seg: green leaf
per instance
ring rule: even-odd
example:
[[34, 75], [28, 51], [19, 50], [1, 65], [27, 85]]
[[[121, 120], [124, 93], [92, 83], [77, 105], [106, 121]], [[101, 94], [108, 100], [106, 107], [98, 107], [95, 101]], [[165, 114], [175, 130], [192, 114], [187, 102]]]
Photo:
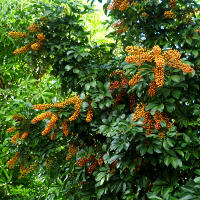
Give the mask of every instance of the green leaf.
[[196, 169], [194, 172], [198, 175], [200, 175], [200, 169]]
[[179, 99], [179, 98], [181, 95], [181, 91], [179, 90], [175, 90], [172, 92], [172, 96], [177, 99]]
[[100, 188], [99, 190], [98, 188], [97, 197], [99, 199], [100, 199], [104, 192], [104, 188]]
[[171, 78], [174, 82], [180, 82], [180, 76], [176, 75], [172, 75]]
[[194, 180], [195, 183], [199, 183], [200, 185], [200, 177], [196, 177]]
[[187, 195], [183, 197], [178, 200], [194, 200], [194, 196], [192, 195]]
[[164, 162], [166, 166], [170, 166], [169, 165], [171, 162], [171, 157], [170, 156], [166, 156], [164, 159]]
[[193, 50], [192, 53], [196, 59], [197, 55], [198, 57], [198, 51], [197, 50]]

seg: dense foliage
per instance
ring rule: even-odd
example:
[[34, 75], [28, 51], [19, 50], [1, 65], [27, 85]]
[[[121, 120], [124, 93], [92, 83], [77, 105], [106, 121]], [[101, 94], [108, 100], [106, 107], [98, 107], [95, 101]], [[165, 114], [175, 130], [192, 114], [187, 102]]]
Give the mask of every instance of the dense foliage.
[[[18, 70], [24, 74], [13, 73], [15, 77], [19, 76], [23, 83], [18, 83], [14, 77], [15, 87], [9, 85], [10, 78], [4, 76], [6, 87], [2, 85], [1, 114], [3, 120], [1, 127], [2, 167], [7, 161], [7, 168], [3, 167], [1, 172], [2, 176], [0, 186], [3, 199], [26, 198], [28, 193], [31, 199], [137, 199], [141, 200], [150, 199], [182, 200], [191, 199], [199, 199], [200, 177], [199, 159], [200, 153], [199, 126], [200, 113], [199, 82], [199, 48], [200, 44], [199, 25], [199, 6], [195, 0], [148, 0], [144, 1], [120, 0], [108, 1], [104, 6], [105, 12], [109, 15], [115, 30], [109, 35], [115, 43], [102, 43], [98, 45], [84, 26], [83, 16], [92, 11], [92, 7], [78, 1], [48, 2], [43, 3], [39, 1], [26, 6], [33, 12], [28, 22], [9, 29], [4, 37], [14, 43], [8, 43], [8, 54], [2, 55], [2, 59], [14, 63], [14, 72]], [[2, 61], [2, 65], [11, 73], [6, 63]], [[34, 9], [41, 12], [42, 16], [33, 13]]]

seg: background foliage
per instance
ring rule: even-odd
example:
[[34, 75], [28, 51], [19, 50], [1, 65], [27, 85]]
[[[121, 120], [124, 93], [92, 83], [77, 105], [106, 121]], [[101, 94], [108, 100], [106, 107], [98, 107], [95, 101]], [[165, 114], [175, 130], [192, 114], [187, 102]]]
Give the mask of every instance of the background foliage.
[[[165, 199], [174, 200], [199, 199], [200, 176], [199, 161], [200, 152], [199, 131], [199, 115], [200, 111], [199, 86], [199, 6], [195, 0], [159, 1], [107, 1], [104, 6], [105, 11], [109, 16], [108, 27], [114, 26], [115, 31], [109, 34], [110, 39], [97, 38], [97, 32], [105, 33], [106, 29], [102, 28], [100, 21], [95, 21], [92, 5], [79, 1], [30, 1], [22, 2], [13, 0], [10, 4], [2, 1], [1, 6], [5, 17], [1, 19], [1, 50], [0, 58], [1, 62], [0, 75], [1, 90], [0, 105], [1, 149], [0, 192], [2, 199], [127, 199]], [[129, 55], [126, 47], [131, 45], [140, 46], [150, 50], [157, 45], [161, 46], [162, 52], [167, 51], [171, 48], [176, 49], [181, 53], [181, 62], [189, 65], [194, 69], [192, 73], [186, 73], [165, 63], [164, 67], [164, 79], [160, 75], [158, 80], [164, 81], [163, 87], [158, 87], [155, 95], [149, 95], [149, 89], [151, 82], [156, 80], [155, 69], [157, 65], [156, 58], [152, 61], [144, 62], [142, 66], [127, 60]], [[52, 120], [46, 119], [34, 124], [32, 119], [47, 111], [59, 117], [55, 125], [51, 127], [51, 133], [44, 136], [40, 134]], [[39, 42], [39, 50], [30, 49], [26, 53], [13, 56], [13, 51], [30, 42]], [[158, 128], [156, 119], [151, 127], [152, 134], [147, 134], [144, 125], [149, 123], [157, 112], [166, 117], [159, 120]], [[28, 137], [24, 139], [13, 139], [16, 133], [5, 133], [10, 126], [15, 126], [22, 136], [24, 132], [28, 132]], [[146, 115], [137, 120], [133, 120], [133, 116], [137, 115], [138, 109], [137, 105], [142, 102], [146, 104], [145, 111]], [[7, 35], [12, 31], [28, 32], [28, 37], [15, 40]], [[20, 152], [20, 156], [12, 170], [5, 163], [14, 156], [16, 152]], [[32, 32], [27, 29], [29, 25], [34, 22], [39, 26], [40, 31]], [[129, 83], [133, 77], [137, 78], [139, 72], [141, 77], [133, 86]], [[37, 33], [45, 34], [45, 42], [38, 41]], [[12, 120], [15, 114], [23, 115], [23, 120]], [[68, 104], [65, 100], [76, 95], [76, 99]], [[166, 17], [165, 11], [173, 12], [173, 17]], [[76, 109], [75, 121], [69, 119]], [[67, 131], [62, 127], [66, 120], [68, 125]], [[65, 105], [55, 104], [63, 101]], [[171, 128], [166, 127], [173, 122]], [[174, 54], [171, 59], [176, 59]]]

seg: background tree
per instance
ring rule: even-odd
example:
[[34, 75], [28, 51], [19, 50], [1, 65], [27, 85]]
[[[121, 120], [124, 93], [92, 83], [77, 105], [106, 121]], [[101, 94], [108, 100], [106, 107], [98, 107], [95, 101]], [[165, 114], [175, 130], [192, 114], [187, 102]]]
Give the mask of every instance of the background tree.
[[[195, 1], [173, 0], [153, 1], [139, 1], [115, 0], [107, 2], [104, 7], [109, 10], [109, 14], [115, 21], [113, 27], [117, 28], [117, 32], [110, 35], [123, 46], [122, 56], [115, 57], [112, 53], [115, 46], [111, 44], [98, 47], [89, 41], [89, 33], [84, 29], [80, 15], [87, 13], [91, 8], [76, 1], [69, 2], [62, 4], [33, 4], [39, 10], [44, 10], [48, 14], [38, 18], [28, 28], [26, 36], [22, 41], [26, 48], [18, 48], [14, 54], [24, 53], [23, 59], [28, 61], [36, 77], [40, 80], [41, 74], [46, 73], [46, 68], [52, 68], [52, 74], [61, 80], [61, 90], [52, 101], [38, 101], [33, 107], [29, 105], [21, 107], [12, 117], [14, 126], [6, 130], [9, 134], [4, 141], [4, 145], [9, 148], [12, 155], [7, 163], [10, 169], [15, 168], [14, 176], [18, 176], [23, 183], [33, 170], [47, 180], [46, 186], [51, 189], [44, 188], [45, 198], [66, 199], [180, 199], [199, 199], [199, 178], [200, 172], [198, 160], [199, 156], [199, 94], [198, 47], [199, 43], [198, 24], [198, 5]], [[23, 33], [8, 33], [12, 37], [18, 37]]]

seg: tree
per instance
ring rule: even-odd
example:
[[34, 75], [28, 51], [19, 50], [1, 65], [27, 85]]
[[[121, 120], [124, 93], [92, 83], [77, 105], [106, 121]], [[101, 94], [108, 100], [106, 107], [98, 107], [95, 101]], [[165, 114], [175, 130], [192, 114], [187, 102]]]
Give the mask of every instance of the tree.
[[115, 48], [114, 44], [98, 46], [92, 45], [88, 38], [89, 34], [82, 25], [80, 15], [84, 15], [90, 8], [85, 5], [83, 10], [79, 3], [71, 1], [62, 5], [37, 4], [37, 9], [46, 9], [48, 15], [39, 18], [28, 27], [29, 33], [17, 32], [8, 33], [12, 37], [26, 37], [24, 47], [14, 51], [15, 54], [23, 54], [38, 74], [45, 72], [45, 67], [52, 67], [52, 74], [60, 79], [62, 83], [62, 90], [53, 101], [24, 107], [21, 112], [16, 113], [12, 118], [15, 122], [13, 126], [6, 131], [12, 135], [10, 144], [13, 154], [7, 163], [10, 169], [14, 168], [19, 170], [19, 178], [31, 176], [30, 172], [34, 170], [48, 178], [50, 184], [54, 180], [51, 198], [70, 199], [143, 199], [198, 199], [200, 195], [198, 191], [200, 170], [198, 162], [200, 146], [199, 137], [199, 109], [200, 105], [199, 92], [199, 60], [198, 56], [199, 38], [198, 5], [196, 1], [181, 0], [143, 1], [114, 0], [106, 3], [104, 7], [109, 10], [109, 14], [115, 22], [116, 33], [109, 34], [123, 45], [122, 56], [115, 57], [112, 53]]

